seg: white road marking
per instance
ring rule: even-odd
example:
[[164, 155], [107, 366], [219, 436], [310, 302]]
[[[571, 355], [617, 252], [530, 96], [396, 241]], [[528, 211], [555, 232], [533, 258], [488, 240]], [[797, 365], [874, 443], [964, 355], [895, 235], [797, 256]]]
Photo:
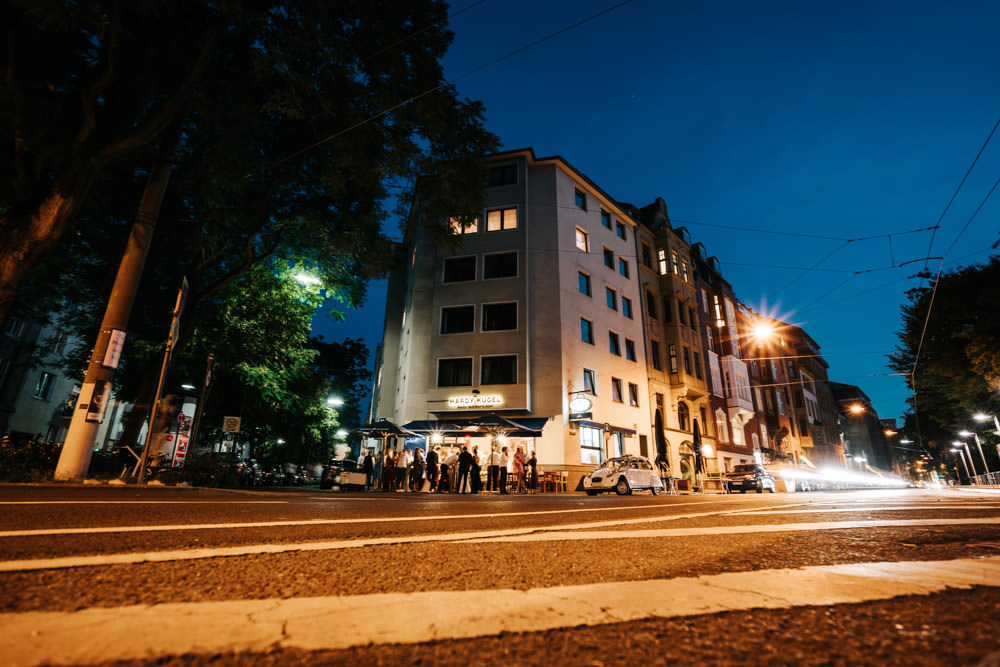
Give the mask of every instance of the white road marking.
[[[425, 521], [446, 521], [464, 519], [498, 518], [633, 509], [645, 509], [659, 506], [630, 506], [615, 508], [595, 508], [488, 513], [414, 516], [401, 517], [397, 516], [345, 519], [311, 519], [257, 522], [241, 522], [206, 524], [153, 524], [149, 525], [66, 528], [29, 529], [0, 531], [0, 538], [113, 533], [197, 530], [210, 530], [293, 526], [395, 523]], [[728, 513], [736, 510], [722, 510], [715, 512], [681, 515], [667, 515], [641, 519], [608, 521], [603, 524], [612, 525], [637, 521], [644, 522], [702, 517]], [[719, 504], [708, 501], [684, 505], [684, 507], [703, 504]], [[772, 505], [766, 507], [788, 507]], [[597, 525], [592, 523], [584, 525], [592, 526]]]
[[288, 504], [288, 500], [229, 500], [218, 499], [214, 500], [129, 500], [81, 501], [77, 500], [69, 501], [40, 500], [34, 501], [0, 501], [0, 505], [60, 505], [64, 504], [79, 505], [131, 505], [160, 504], [216, 504], [221, 505], [244, 504]]
[[635, 523], [644, 520], [612, 521], [560, 526], [538, 526], [501, 530], [353, 539], [285, 544], [259, 544], [150, 552], [125, 553], [93, 556], [73, 556], [39, 559], [12, 560], [0, 562], [0, 572], [22, 571], [161, 562], [294, 552], [338, 550], [373, 546], [438, 542], [504, 542], [647, 538], [786, 532], [864, 528], [904, 527], [1000, 524], [1000, 518], [983, 518], [961, 519], [857, 521], [730, 526], [629, 531], [594, 531], [595, 527]]
[[[89, 664], [120, 660], [152, 660], [160, 656], [266, 650], [276, 647], [313, 651], [343, 649], [375, 643], [414, 643], [625, 622], [654, 617], [668, 618], [739, 610], [860, 603], [908, 595], [930, 595], [947, 589], [997, 585], [1000, 580], [1000, 557], [943, 561], [865, 563], [728, 573], [682, 578], [593, 584], [517, 590], [432, 591], [348, 596], [141, 605], [115, 608], [92, 608], [71, 612], [29, 612], [0, 614], [0, 627], [5, 628], [0, 657], [8, 665]], [[135, 628], [155, 628], [156, 632], [136, 632]]]

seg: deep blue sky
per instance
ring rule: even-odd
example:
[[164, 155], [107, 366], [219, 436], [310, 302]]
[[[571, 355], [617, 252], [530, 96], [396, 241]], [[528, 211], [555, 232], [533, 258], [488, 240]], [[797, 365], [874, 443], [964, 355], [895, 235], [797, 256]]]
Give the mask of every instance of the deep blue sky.
[[[722, 263], [723, 273], [744, 303], [803, 327], [820, 345], [832, 380], [859, 385], [871, 398], [881, 418], [896, 417], [904, 412], [907, 386], [884, 365], [899, 326], [899, 308], [921, 262], [892, 268], [920, 257], [945, 255], [945, 269], [985, 260], [998, 237], [1000, 201], [991, 199], [959, 238], [962, 229], [1000, 174], [1000, 136], [993, 139], [940, 225], [931, 248], [931, 231], [906, 233], [935, 225], [1000, 114], [1000, 49], [997, 45], [1000, 2], [670, 2], [637, 0], [467, 77], [467, 72], [616, 4], [616, 0], [535, 1], [487, 0], [452, 18], [455, 41], [445, 60], [446, 75], [464, 96], [485, 102], [488, 128], [502, 139], [505, 148], [533, 147], [538, 156], [561, 155], [616, 199], [641, 206], [663, 196], [675, 226], [684, 226]], [[329, 339], [364, 334], [373, 351], [381, 337], [385, 284], [374, 284], [366, 308], [349, 313], [346, 325], [316, 324]], [[474, 2], [455, 2], [453, 14]]]

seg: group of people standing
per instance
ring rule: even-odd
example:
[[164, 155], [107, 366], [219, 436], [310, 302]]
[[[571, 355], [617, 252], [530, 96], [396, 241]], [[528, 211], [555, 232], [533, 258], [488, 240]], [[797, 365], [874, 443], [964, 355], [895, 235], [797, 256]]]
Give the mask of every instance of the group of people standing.
[[533, 451], [528, 458], [520, 445], [511, 456], [507, 446], [480, 454], [478, 446], [461, 445], [452, 447], [430, 446], [425, 454], [423, 449], [399, 449], [379, 453], [363, 450], [358, 462], [358, 469], [366, 475], [365, 491], [403, 492], [460, 493], [477, 494], [481, 492], [500, 493], [534, 493], [538, 485], [537, 458]]

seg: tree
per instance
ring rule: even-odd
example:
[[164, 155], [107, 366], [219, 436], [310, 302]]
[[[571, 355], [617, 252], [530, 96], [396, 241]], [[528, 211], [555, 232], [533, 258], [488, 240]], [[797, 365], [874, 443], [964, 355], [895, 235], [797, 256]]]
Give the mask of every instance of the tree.
[[439, 61], [451, 40], [444, 2], [373, 3], [366, 0], [224, 3], [197, 2], [139, 3], [12, 0], [4, 10], [6, 87], [0, 102], [0, 128], [7, 134], [0, 160], [0, 322], [7, 316], [16, 293], [30, 271], [66, 237], [95, 187], [110, 189], [141, 178], [159, 138], [170, 123], [182, 118], [184, 130], [172, 186], [172, 217], [190, 255], [178, 272], [188, 272], [195, 306], [256, 264], [277, 256], [294, 256], [315, 266], [325, 281], [354, 303], [363, 297], [365, 279], [385, 270], [390, 252], [381, 228], [393, 185], [405, 188], [397, 200], [404, 209], [412, 202], [417, 173], [431, 176], [421, 181], [420, 204], [432, 210], [470, 217], [480, 208], [485, 177], [482, 155], [497, 146], [496, 139], [482, 128], [482, 105], [458, 99], [455, 89], [444, 83]]
[[940, 449], [950, 447], [957, 431], [968, 428], [971, 415], [982, 412], [997, 414], [1000, 409], [1000, 293], [995, 286], [1000, 283], [1000, 256], [994, 256], [985, 263], [961, 268], [941, 274], [936, 290], [932, 284], [908, 291], [909, 300], [902, 308], [903, 327], [898, 333], [900, 341], [889, 360], [890, 367], [903, 374], [910, 375], [915, 391], [909, 403], [917, 415], [908, 417], [908, 424], [919, 427], [924, 440]]

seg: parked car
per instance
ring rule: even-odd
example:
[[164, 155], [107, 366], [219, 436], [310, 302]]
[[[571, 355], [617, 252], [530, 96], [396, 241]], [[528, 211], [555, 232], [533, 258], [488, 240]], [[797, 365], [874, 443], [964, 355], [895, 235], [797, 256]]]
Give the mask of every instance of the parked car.
[[743, 493], [747, 491], [755, 491], [760, 494], [766, 489], [771, 493], [775, 493], [775, 480], [771, 472], [759, 464], [742, 464], [734, 467], [734, 469], [724, 475], [730, 491], [739, 491]]
[[345, 486], [341, 481], [341, 474], [347, 472], [355, 472], [357, 469], [357, 461], [350, 459], [331, 459], [328, 463], [324, 465], [319, 485], [321, 489], [329, 489], [335, 486], [341, 487]]
[[588, 495], [595, 495], [599, 493], [613, 490], [619, 495], [629, 495], [634, 490], [649, 489], [654, 496], [663, 491], [663, 485], [656, 469], [646, 457], [631, 455], [626, 455], [607, 460], [596, 469], [585, 476], [583, 480], [583, 487]]

